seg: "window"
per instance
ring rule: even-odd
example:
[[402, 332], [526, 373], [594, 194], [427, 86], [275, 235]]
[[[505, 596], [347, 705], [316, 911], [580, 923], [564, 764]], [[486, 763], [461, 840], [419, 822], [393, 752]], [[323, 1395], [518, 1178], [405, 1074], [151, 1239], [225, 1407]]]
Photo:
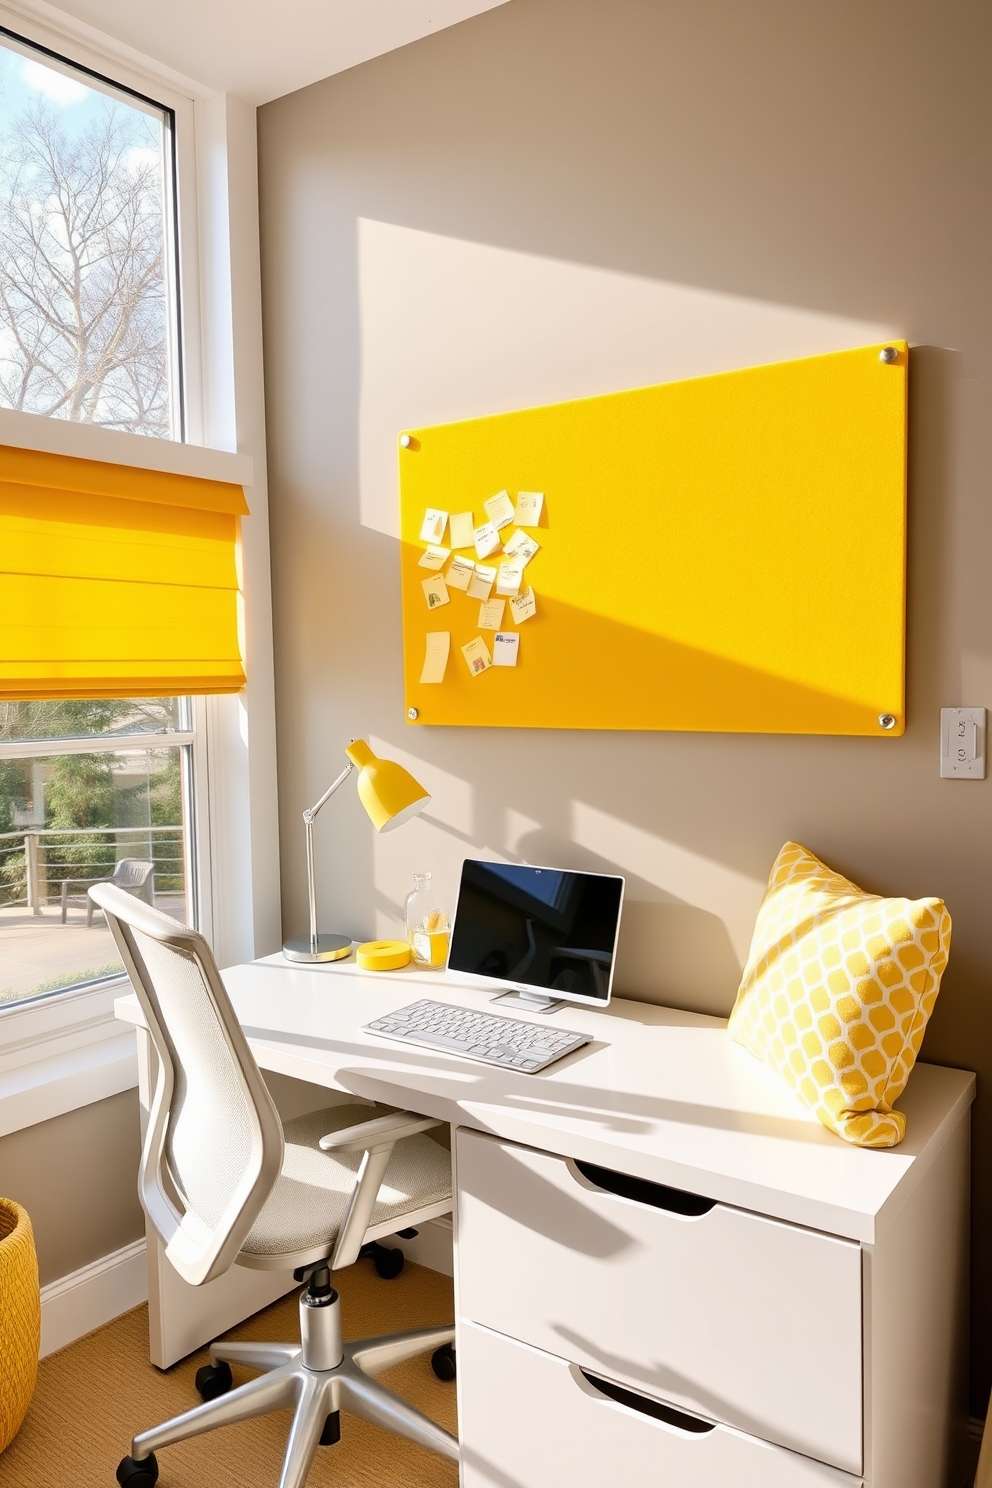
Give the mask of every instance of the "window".
[[133, 893], [187, 923], [196, 923], [190, 820], [193, 733], [191, 699], [151, 699], [0, 702], [0, 1004], [9, 1004], [122, 975], [123, 968], [102, 913], [90, 906], [85, 893], [90, 884], [128, 870]]
[[163, 438], [184, 439], [177, 278], [175, 186], [175, 124], [173, 111], [0, 29], [0, 407]]

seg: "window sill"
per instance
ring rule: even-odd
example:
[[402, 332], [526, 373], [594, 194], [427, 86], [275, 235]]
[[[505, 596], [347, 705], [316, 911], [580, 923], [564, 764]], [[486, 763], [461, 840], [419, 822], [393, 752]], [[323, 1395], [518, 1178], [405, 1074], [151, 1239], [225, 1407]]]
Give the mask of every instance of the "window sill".
[[113, 1002], [129, 985], [125, 977], [91, 988], [0, 1010], [0, 1138], [137, 1086], [136, 1044], [134, 1030], [124, 1029], [114, 1016]]

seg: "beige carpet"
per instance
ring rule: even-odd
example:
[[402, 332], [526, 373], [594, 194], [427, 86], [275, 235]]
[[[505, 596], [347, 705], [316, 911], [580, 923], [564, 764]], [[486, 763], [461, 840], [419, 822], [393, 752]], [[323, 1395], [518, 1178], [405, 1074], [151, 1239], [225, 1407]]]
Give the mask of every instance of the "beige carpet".
[[[162, 1373], [148, 1363], [147, 1308], [138, 1308], [45, 1360], [40, 1367], [37, 1390], [22, 1429], [0, 1459], [0, 1488], [116, 1488], [115, 1469], [135, 1433], [199, 1403], [192, 1379], [207, 1356], [206, 1349]], [[280, 1412], [167, 1448], [158, 1455], [161, 1488], [276, 1488], [290, 1419], [289, 1412]], [[334, 1447], [319, 1449], [306, 1488], [457, 1488], [456, 1464], [342, 1412], [342, 1440]], [[333, 1278], [341, 1296], [346, 1339], [444, 1323], [454, 1316], [451, 1279], [408, 1262], [401, 1276], [392, 1281], [379, 1280], [369, 1262], [360, 1262]], [[437, 1381], [427, 1354], [380, 1377], [385, 1383], [451, 1431], [455, 1431], [455, 1386]], [[296, 1292], [234, 1329], [231, 1337], [295, 1342], [299, 1336]], [[252, 1376], [235, 1368], [235, 1384]]]

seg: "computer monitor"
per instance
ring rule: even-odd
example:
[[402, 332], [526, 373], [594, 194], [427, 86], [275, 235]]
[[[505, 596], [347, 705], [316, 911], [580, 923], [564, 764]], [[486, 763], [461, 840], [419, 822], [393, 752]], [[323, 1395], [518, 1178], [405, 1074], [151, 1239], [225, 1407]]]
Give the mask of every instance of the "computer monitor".
[[535, 1010], [549, 1011], [564, 1001], [606, 1007], [611, 994], [624, 885], [622, 876], [496, 863], [466, 859], [463, 866], [448, 959], [448, 970], [487, 980], [503, 990], [494, 1000], [525, 1002]]

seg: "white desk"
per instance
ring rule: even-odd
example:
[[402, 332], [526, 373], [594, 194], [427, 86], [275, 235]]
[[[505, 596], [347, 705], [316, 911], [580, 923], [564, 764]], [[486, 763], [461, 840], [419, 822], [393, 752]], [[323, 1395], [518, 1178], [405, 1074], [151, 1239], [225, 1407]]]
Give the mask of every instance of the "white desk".
[[[361, 973], [352, 962], [303, 969], [276, 957], [230, 969], [223, 975], [259, 1066], [329, 1089], [436, 1115], [456, 1127], [456, 1274], [462, 1366], [459, 1377], [465, 1488], [512, 1483], [522, 1488], [586, 1488], [626, 1454], [631, 1483], [677, 1480], [688, 1488], [787, 1488], [864, 1482], [874, 1488], [939, 1488], [947, 1479], [952, 1435], [963, 1415], [969, 1132], [975, 1078], [967, 1072], [920, 1065], [899, 1105], [908, 1115], [908, 1137], [893, 1151], [856, 1150], [826, 1131], [773, 1073], [727, 1039], [722, 1020], [619, 1000], [606, 1013], [570, 1006], [553, 1015], [555, 1024], [589, 1032], [594, 1042], [535, 1077], [369, 1036], [361, 1025], [422, 995], [488, 1010], [490, 994], [463, 980], [427, 972]], [[286, 1287], [259, 1296], [259, 1274], [238, 1269], [216, 1283], [218, 1307], [176, 1279], [150, 1244], [151, 1317], [168, 1362], [266, 1302]], [[707, 1215], [686, 1218], [600, 1189], [573, 1166], [576, 1160], [716, 1200]], [[580, 1370], [719, 1421], [718, 1428], [696, 1435], [606, 1399]], [[536, 1434], [547, 1428], [547, 1401], [555, 1401], [554, 1452], [546, 1460], [529, 1440], [528, 1411]], [[117, 1003], [118, 1016], [141, 1027], [136, 998]], [[148, 1042], [140, 1035], [143, 1102], [148, 1098]], [[653, 1467], [639, 1478], [638, 1453]]]

